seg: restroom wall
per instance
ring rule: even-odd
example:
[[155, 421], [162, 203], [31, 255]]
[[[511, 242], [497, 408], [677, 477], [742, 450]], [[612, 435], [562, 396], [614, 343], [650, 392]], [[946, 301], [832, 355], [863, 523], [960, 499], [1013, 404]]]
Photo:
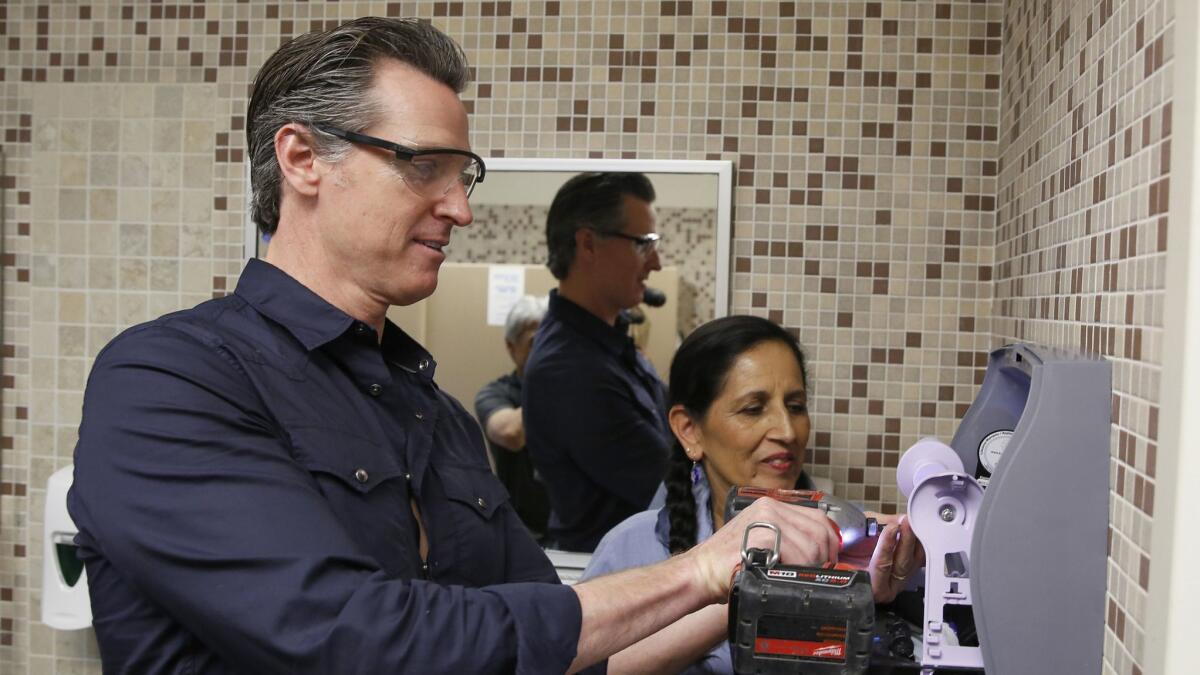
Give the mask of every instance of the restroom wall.
[[1162, 352], [1168, 228], [1187, 225], [1169, 222], [1174, 16], [1171, 0], [1042, 2], [1012, 0], [1005, 5], [1000, 138], [1001, 153], [994, 272], [993, 333], [1002, 342], [1021, 340], [1101, 354], [1113, 365], [1108, 582], [1104, 672], [1140, 675], [1145, 672], [1151, 539], [1153, 534], [1161, 376], [1167, 358]]
[[47, 476], [70, 461], [87, 369], [101, 345], [124, 326], [233, 290], [242, 263], [244, 107], [254, 70], [283, 38], [367, 13], [423, 16], [463, 42], [478, 76], [466, 93], [475, 148], [484, 156], [731, 159], [736, 170], [731, 309], [770, 317], [797, 332], [812, 358], [810, 469], [835, 480], [840, 494], [888, 512], [900, 507], [891, 474], [901, 451], [922, 435], [950, 436], [982, 377], [983, 354], [1013, 330], [992, 330], [992, 294], [997, 246], [995, 220], [1003, 129], [1000, 122], [1004, 8], [1001, 0], [763, 1], [247, 2], [243, 1], [20, 3], [0, 4], [0, 39], [6, 47], [0, 90], [3, 147], [4, 307], [0, 457], [0, 672], [99, 672], [92, 632], [55, 632], [39, 624], [42, 497]]

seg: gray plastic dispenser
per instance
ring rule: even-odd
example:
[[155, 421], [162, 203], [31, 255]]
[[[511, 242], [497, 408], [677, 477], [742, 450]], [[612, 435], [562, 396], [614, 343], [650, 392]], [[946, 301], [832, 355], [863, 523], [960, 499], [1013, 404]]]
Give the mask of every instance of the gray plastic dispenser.
[[[1111, 366], [1101, 359], [1024, 344], [1007, 346], [992, 352], [979, 395], [966, 414], [949, 448], [933, 439], [920, 440], [902, 457], [897, 472], [900, 491], [909, 497], [909, 515], [913, 528], [931, 553], [926, 572], [926, 609], [924, 673], [950, 667], [983, 667], [987, 675], [1025, 675], [1100, 672], [1103, 648], [1110, 452]], [[942, 611], [955, 605], [970, 605], [980, 643], [977, 648], [946, 647], [942, 638]], [[970, 540], [968, 556], [961, 555], [967, 533]], [[979, 499], [979, 486], [987, 485]]]

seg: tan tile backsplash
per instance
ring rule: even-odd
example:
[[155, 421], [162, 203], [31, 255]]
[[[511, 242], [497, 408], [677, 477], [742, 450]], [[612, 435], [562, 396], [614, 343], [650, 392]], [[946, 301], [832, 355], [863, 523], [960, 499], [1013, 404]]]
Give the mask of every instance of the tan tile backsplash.
[[[242, 263], [244, 120], [247, 87], [258, 64], [286, 37], [366, 13], [425, 16], [462, 42], [477, 74], [466, 94], [476, 150], [485, 156], [732, 160], [736, 166], [730, 308], [771, 318], [796, 331], [813, 360], [812, 472], [835, 479], [840, 494], [890, 512], [902, 507], [892, 473], [902, 451], [923, 435], [949, 437], [978, 389], [988, 349], [1016, 339], [1103, 353], [1114, 361], [1113, 483], [1105, 672], [1142, 673], [1154, 486], [1171, 131], [1172, 0], [948, 0], [704, 1], [258, 2], [178, 1], [0, 4], [0, 38], [7, 48], [0, 84], [4, 206], [3, 434], [0, 438], [0, 672], [100, 672], [92, 633], [53, 631], [39, 623], [41, 524], [45, 478], [70, 461], [86, 370], [103, 343], [132, 323], [231, 291]], [[712, 289], [696, 279], [697, 305], [711, 303]]]

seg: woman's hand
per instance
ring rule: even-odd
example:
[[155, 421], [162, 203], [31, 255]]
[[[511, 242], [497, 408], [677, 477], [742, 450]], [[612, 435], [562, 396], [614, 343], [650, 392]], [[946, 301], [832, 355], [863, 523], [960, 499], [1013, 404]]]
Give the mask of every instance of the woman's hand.
[[862, 545], [852, 547], [842, 552], [840, 559], [844, 562], [869, 572], [875, 601], [879, 603], [891, 602], [899, 592], [907, 587], [909, 578], [925, 564], [925, 553], [912, 530], [907, 516], [898, 516], [867, 513], [885, 527], [875, 540], [875, 544], [868, 557], [866, 547]]

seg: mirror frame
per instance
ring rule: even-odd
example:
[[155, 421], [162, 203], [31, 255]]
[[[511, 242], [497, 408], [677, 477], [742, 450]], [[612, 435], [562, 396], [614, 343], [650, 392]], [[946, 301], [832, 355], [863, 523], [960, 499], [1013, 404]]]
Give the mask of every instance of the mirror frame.
[[[628, 172], [713, 175], [717, 177], [716, 262], [714, 319], [726, 316], [729, 310], [732, 200], [733, 192], [733, 163], [728, 160], [672, 160], [490, 157], [483, 159], [488, 171], [535, 172]], [[243, 245], [245, 258], [258, 257], [259, 234], [256, 226], [250, 217], [250, 171], [248, 161], [244, 164], [246, 205]]]

